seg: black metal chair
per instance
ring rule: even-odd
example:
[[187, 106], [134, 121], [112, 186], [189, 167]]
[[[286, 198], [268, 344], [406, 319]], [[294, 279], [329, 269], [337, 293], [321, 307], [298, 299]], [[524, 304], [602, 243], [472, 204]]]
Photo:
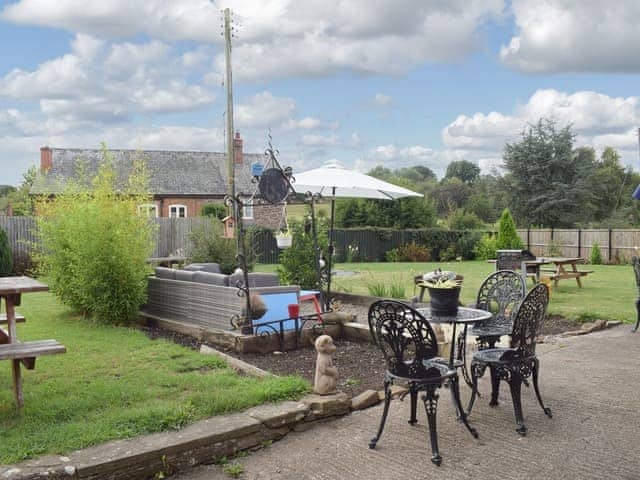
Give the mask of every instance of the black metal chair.
[[636, 300], [637, 320], [635, 326], [632, 330], [632, 332], [637, 332], [638, 328], [640, 324], [640, 258], [635, 255], [632, 259], [632, 263], [635, 275], [636, 283], [638, 290], [638, 296]]
[[473, 387], [472, 393], [467, 414], [470, 413], [477, 393], [478, 379], [483, 376], [487, 366], [490, 370], [492, 387], [490, 406], [498, 406], [499, 382], [504, 379], [510, 387], [518, 433], [525, 435], [527, 430], [523, 418], [521, 399], [521, 387], [523, 383], [528, 386], [528, 377], [532, 377], [536, 397], [545, 414], [551, 418], [551, 410], [544, 405], [538, 388], [539, 361], [535, 353], [536, 343], [544, 320], [549, 299], [548, 287], [543, 284], [537, 284], [527, 295], [515, 313], [510, 348], [495, 348], [478, 351], [474, 356], [471, 365], [471, 372]]
[[436, 424], [436, 413], [438, 397], [437, 389], [447, 383], [450, 387], [458, 416], [472, 435], [477, 438], [478, 434], [469, 424], [460, 399], [458, 375], [455, 368], [451, 367], [438, 356], [438, 343], [434, 332], [428, 321], [418, 312], [406, 304], [390, 300], [381, 300], [372, 304], [368, 313], [368, 320], [371, 334], [375, 344], [382, 350], [387, 366], [384, 381], [385, 400], [381, 422], [377, 433], [369, 443], [369, 447], [374, 449], [381, 435], [386, 421], [391, 400], [391, 385], [397, 382], [408, 386], [411, 403], [409, 424], [414, 425], [417, 421], [416, 416], [418, 392], [423, 391], [422, 399], [424, 403], [429, 425], [432, 454], [431, 461], [438, 466], [442, 460], [438, 448]]
[[479, 349], [493, 348], [503, 335], [511, 335], [513, 326], [512, 315], [525, 297], [526, 286], [521, 275], [513, 270], [500, 270], [489, 275], [482, 284], [478, 292], [476, 303], [474, 307], [493, 313], [493, 317], [488, 320], [474, 324], [468, 332], [476, 337], [476, 341]]

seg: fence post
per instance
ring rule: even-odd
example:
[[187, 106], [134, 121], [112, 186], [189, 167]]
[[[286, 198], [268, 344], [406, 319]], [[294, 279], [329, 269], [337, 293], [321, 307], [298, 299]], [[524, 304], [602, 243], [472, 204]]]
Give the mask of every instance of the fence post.
[[578, 239], [577, 244], [577, 256], [580, 257], [581, 257], [581, 229], [578, 229], [577, 232]]
[[530, 227], [528, 227], [527, 230], [527, 249], [530, 250], [531, 250], [530, 243]]
[[610, 227], [608, 230], [608, 260], [610, 264], [612, 260], [612, 230]]

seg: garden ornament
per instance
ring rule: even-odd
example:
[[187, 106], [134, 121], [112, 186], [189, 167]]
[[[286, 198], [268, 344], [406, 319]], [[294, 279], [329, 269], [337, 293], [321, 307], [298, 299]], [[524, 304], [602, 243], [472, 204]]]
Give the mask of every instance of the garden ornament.
[[332, 338], [328, 335], [320, 335], [315, 342], [315, 346], [317, 353], [316, 366], [314, 384], [314, 393], [321, 395], [325, 395], [335, 393], [337, 384], [338, 374], [337, 370], [333, 365], [332, 358], [332, 354], [337, 350]]

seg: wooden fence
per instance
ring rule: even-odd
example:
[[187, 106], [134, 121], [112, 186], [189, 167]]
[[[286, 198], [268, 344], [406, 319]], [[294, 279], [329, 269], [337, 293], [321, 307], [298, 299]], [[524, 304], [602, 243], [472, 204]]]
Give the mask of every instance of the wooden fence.
[[525, 244], [537, 256], [554, 254], [560, 256], [590, 258], [593, 244], [597, 242], [605, 263], [628, 263], [633, 255], [640, 255], [640, 230], [621, 229], [519, 229], [518, 232]]
[[[518, 232], [525, 245], [537, 256], [553, 255], [590, 258], [593, 243], [598, 242], [605, 263], [627, 263], [633, 255], [637, 255], [640, 244], [640, 230], [624, 229], [519, 229]], [[383, 260], [385, 252], [411, 241], [420, 242], [419, 230], [374, 230], [340, 229], [335, 231], [335, 242], [339, 260], [344, 261], [348, 246], [358, 246], [358, 251], [353, 254], [354, 260]], [[207, 218], [195, 217], [174, 219], [164, 218], [156, 219], [158, 226], [154, 257], [164, 257], [180, 252], [186, 253], [189, 249], [189, 235], [193, 228], [215, 221]], [[0, 227], [6, 231], [15, 258], [27, 256], [32, 249], [37, 247], [38, 242], [35, 219], [30, 217], [10, 217], [0, 216]], [[258, 231], [253, 239], [253, 247], [260, 263], [277, 263], [279, 254], [274, 237], [269, 231]]]

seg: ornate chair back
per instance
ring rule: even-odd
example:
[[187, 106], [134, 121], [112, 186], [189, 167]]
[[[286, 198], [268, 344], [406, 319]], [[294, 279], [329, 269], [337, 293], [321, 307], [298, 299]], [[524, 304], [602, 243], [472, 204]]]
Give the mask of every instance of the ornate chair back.
[[524, 299], [515, 313], [512, 334], [511, 347], [517, 349], [520, 357], [524, 358], [534, 356], [535, 352], [537, 338], [540, 334], [545, 317], [549, 298], [549, 292], [548, 288], [545, 284], [539, 283], [531, 289]]
[[441, 375], [424, 365], [422, 361], [438, 356], [438, 346], [436, 336], [428, 321], [418, 311], [403, 303], [391, 300], [381, 300], [372, 304], [369, 310], [368, 319], [371, 334], [373, 339], [384, 355], [389, 373], [395, 376], [411, 379], [422, 379]]
[[488, 311], [493, 313], [493, 317], [480, 325], [483, 328], [491, 328], [495, 327], [498, 331], [502, 328], [510, 329], [512, 325], [512, 314], [516, 309], [525, 296], [526, 290], [525, 284], [521, 275], [511, 270], [500, 270], [489, 275], [481, 285], [477, 295], [476, 308]]

